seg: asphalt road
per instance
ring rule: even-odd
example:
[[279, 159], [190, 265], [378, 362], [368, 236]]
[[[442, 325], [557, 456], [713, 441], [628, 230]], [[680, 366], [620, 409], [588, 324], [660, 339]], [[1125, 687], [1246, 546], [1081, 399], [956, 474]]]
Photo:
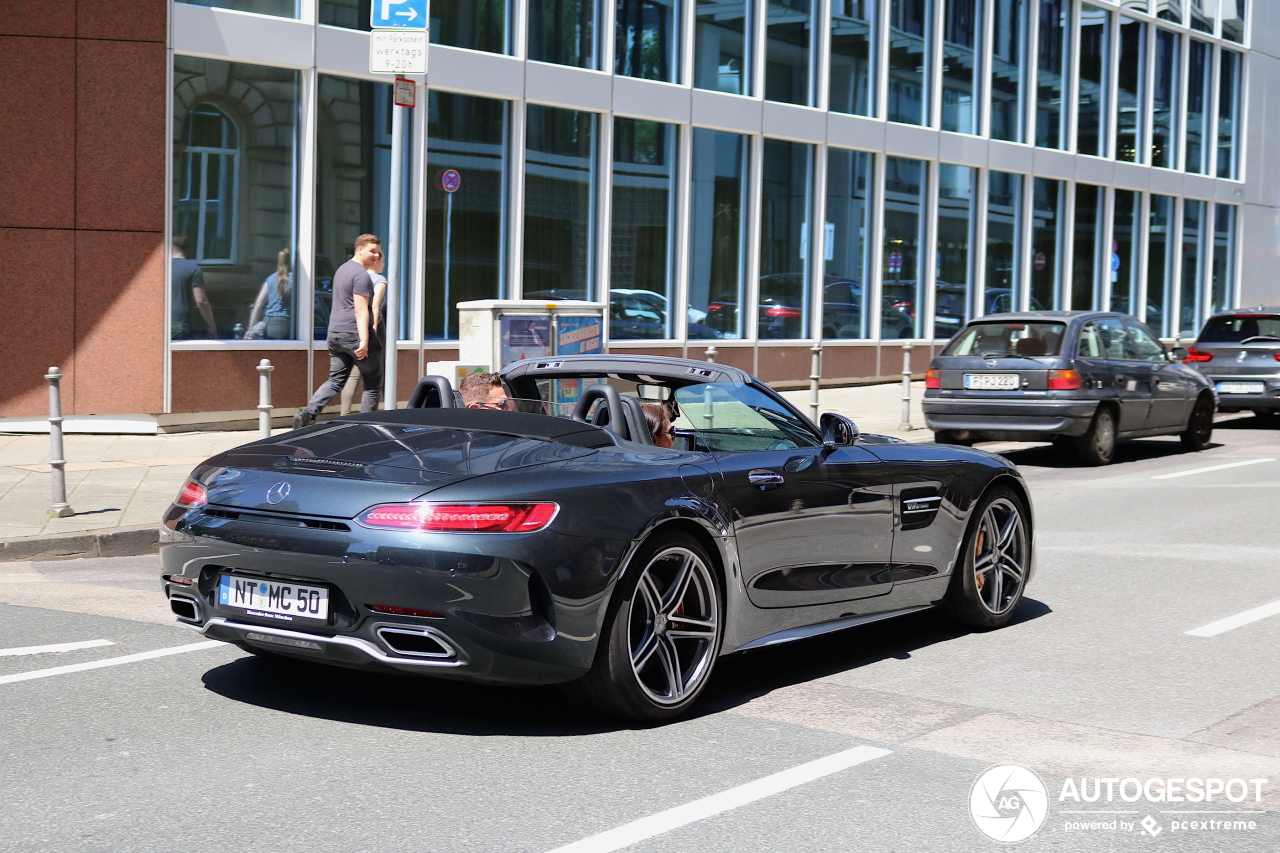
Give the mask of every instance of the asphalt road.
[[[1219, 424], [1216, 447], [1193, 455], [1166, 438], [1127, 443], [1107, 469], [1078, 469], [1044, 445], [1007, 451], [1033, 484], [1038, 570], [1014, 625], [991, 634], [963, 634], [929, 613], [724, 659], [694, 717], [659, 729], [623, 726], [567, 707], [554, 689], [508, 690], [380, 676], [258, 659], [172, 624], [161, 599], [154, 556], [0, 566], [0, 851], [420, 851], [424, 853], [652, 853], [788, 851], [980, 851], [1009, 849], [984, 835], [970, 812], [975, 781], [997, 764], [1028, 768], [1045, 786], [1043, 826], [1019, 851], [1276, 851], [1280, 841], [1280, 607], [1249, 613], [1280, 600], [1275, 514], [1280, 504], [1280, 432], [1246, 417]], [[1036, 785], [1020, 775], [1023, 801], [1005, 791], [987, 828], [1017, 833], [1016, 817], [1037, 817]], [[1155, 800], [1217, 783], [1222, 786], [1208, 802]], [[32, 652], [32, 647], [98, 641], [90, 647]]]

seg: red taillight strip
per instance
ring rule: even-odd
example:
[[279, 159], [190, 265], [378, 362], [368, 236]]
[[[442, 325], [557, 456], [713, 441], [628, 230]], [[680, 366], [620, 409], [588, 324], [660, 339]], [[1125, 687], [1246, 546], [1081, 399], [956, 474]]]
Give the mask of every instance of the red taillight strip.
[[355, 519], [363, 526], [375, 529], [428, 532], [473, 533], [516, 533], [536, 531], [548, 525], [558, 513], [559, 505], [551, 503], [467, 504], [425, 503], [388, 504], [371, 507]]
[[1187, 355], [1183, 360], [1184, 363], [1202, 363], [1212, 361], [1213, 354], [1196, 348], [1193, 346], [1188, 348]]
[[204, 486], [188, 478], [181, 488], [175, 502], [176, 506], [188, 508], [197, 508], [207, 504], [207, 491]]

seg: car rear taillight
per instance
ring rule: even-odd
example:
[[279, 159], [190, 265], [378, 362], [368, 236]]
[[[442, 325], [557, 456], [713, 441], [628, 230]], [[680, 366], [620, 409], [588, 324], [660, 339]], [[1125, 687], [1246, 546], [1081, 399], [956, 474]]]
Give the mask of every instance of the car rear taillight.
[[1048, 390], [1076, 390], [1082, 388], [1082, 380], [1080, 374], [1077, 370], [1051, 370], [1048, 374]]
[[1273, 354], [1275, 359], [1275, 360], [1280, 361], [1280, 351], [1278, 351]]
[[175, 501], [176, 506], [187, 508], [198, 508], [207, 504], [207, 491], [203, 485], [189, 479], [183, 484]]
[[536, 531], [548, 525], [558, 512], [559, 505], [552, 503], [478, 504], [407, 503], [379, 505], [369, 509], [356, 518], [362, 526], [378, 529], [429, 532], [482, 533], [515, 533]]
[[723, 310], [723, 305], [716, 303], [709, 303], [707, 306], [707, 313], [717, 313]]
[[1188, 348], [1187, 355], [1183, 360], [1184, 363], [1200, 363], [1212, 361], [1213, 354], [1196, 348], [1193, 346]]
[[765, 312], [769, 317], [784, 318], [795, 318], [800, 317], [804, 314], [801, 309], [779, 306], [773, 306], [766, 309]]
[[941, 389], [941, 377], [940, 370], [936, 369], [930, 369], [926, 371], [925, 382], [925, 389]]

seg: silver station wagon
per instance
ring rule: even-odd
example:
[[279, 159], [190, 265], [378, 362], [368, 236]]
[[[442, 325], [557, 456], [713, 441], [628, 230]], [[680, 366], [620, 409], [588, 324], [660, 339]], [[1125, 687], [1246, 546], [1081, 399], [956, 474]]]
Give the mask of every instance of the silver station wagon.
[[1213, 386], [1202, 374], [1179, 360], [1188, 354], [1179, 348], [1171, 353], [1147, 327], [1131, 316], [1109, 312], [1036, 311], [983, 316], [967, 324], [930, 363], [923, 406], [926, 423], [940, 443], [970, 444], [984, 440], [1051, 441], [1073, 450], [1084, 465], [1110, 464], [1118, 439], [1177, 434], [1186, 448], [1200, 451], [1210, 443], [1216, 402]]
[[1260, 307], [1256, 309], [1239, 309], [1215, 315], [1209, 318], [1184, 360], [1196, 368], [1216, 387], [1222, 412], [1234, 412], [1247, 409], [1262, 417], [1280, 416], [1280, 307]]

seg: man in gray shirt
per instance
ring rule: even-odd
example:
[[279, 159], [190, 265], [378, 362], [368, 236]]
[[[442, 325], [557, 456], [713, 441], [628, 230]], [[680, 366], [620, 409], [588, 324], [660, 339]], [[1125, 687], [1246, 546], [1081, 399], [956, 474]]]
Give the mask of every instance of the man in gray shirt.
[[185, 235], [174, 235], [172, 242], [171, 274], [172, 288], [171, 311], [171, 340], [185, 340], [193, 337], [192, 321], [194, 312], [198, 311], [207, 326], [209, 339], [218, 337], [213, 311], [207, 296], [201, 266], [186, 257], [190, 239]]
[[371, 259], [381, 251], [381, 240], [371, 233], [356, 238], [354, 258], [340, 266], [333, 276], [332, 301], [327, 340], [331, 361], [330, 375], [304, 408], [294, 417], [293, 427], [297, 429], [310, 424], [336, 394], [340, 392], [354, 368], [359, 369], [364, 385], [361, 412], [372, 412], [380, 401], [383, 382], [382, 346], [373, 328], [372, 315], [373, 283], [366, 269]]

